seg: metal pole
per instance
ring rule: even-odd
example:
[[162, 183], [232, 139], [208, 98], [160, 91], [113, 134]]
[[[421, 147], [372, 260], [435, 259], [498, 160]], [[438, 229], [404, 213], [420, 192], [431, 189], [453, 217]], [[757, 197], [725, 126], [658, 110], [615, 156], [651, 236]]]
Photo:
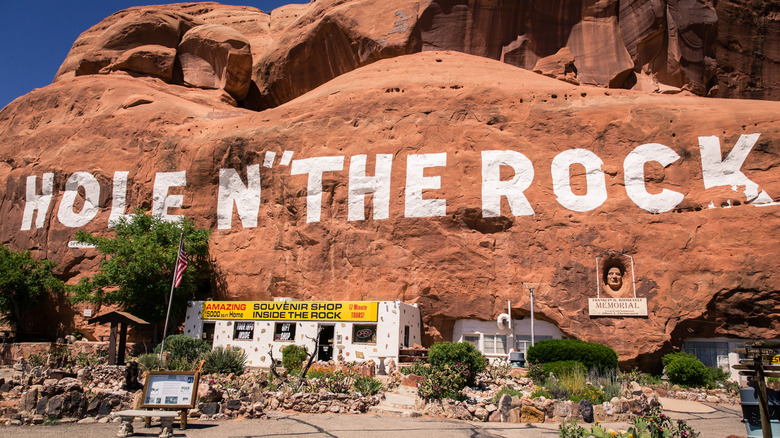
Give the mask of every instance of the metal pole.
[[525, 287], [530, 290], [530, 298], [531, 320], [531, 345], [533, 346], [535, 345], [534, 326], [534, 287], [530, 287], [526, 285]]
[[166, 337], [169, 318], [171, 305], [172, 305], [172, 299], [175, 286], [175, 280], [176, 276], [175, 274], [178, 263], [179, 250], [182, 244], [184, 231], [182, 230], [180, 237], [180, 241], [177, 247], [176, 256], [176, 260], [174, 264], [174, 267], [171, 285], [169, 300], [166, 316], [160, 351], [159, 360], [161, 364], [164, 350], [165, 337]]

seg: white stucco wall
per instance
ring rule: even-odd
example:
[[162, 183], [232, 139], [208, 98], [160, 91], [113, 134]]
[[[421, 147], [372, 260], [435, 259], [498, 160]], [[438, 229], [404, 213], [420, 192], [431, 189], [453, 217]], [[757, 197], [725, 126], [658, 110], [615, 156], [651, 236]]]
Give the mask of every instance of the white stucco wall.
[[[398, 362], [399, 347], [403, 341], [404, 327], [408, 325], [410, 329], [409, 344], [421, 344], [421, 321], [419, 308], [399, 301], [379, 301], [378, 306], [378, 317], [376, 335], [376, 344], [353, 343], [353, 325], [373, 324], [373, 322], [303, 322], [287, 321], [296, 325], [295, 341], [273, 341], [276, 321], [254, 321], [253, 340], [233, 340], [234, 321], [226, 320], [216, 320], [213, 347], [241, 347], [248, 355], [247, 365], [253, 367], [269, 367], [271, 362], [268, 352], [272, 351], [274, 359], [281, 360], [281, 349], [293, 343], [305, 347], [310, 351], [315, 348], [314, 339], [319, 325], [334, 325], [334, 349], [333, 358], [336, 359], [341, 345], [345, 361], [377, 360], [381, 357]], [[202, 302], [192, 302], [188, 308], [185, 323], [185, 334], [194, 337], [202, 336], [203, 319], [201, 317]]]
[[[531, 318], [525, 318], [518, 320], [512, 320], [512, 329], [499, 329], [495, 320], [487, 321], [472, 319], [462, 319], [455, 322], [453, 329], [453, 342], [460, 342], [465, 341], [464, 336], [469, 334], [480, 335], [480, 351], [489, 359], [507, 358], [509, 352], [514, 349], [516, 336], [530, 336], [531, 332]], [[490, 354], [484, 353], [484, 335], [503, 335], [507, 336], [507, 353], [503, 354]], [[548, 322], [536, 319], [534, 321], [534, 333], [536, 340], [540, 340], [542, 336], [548, 336], [556, 339], [565, 338], [562, 332], [554, 325]]]

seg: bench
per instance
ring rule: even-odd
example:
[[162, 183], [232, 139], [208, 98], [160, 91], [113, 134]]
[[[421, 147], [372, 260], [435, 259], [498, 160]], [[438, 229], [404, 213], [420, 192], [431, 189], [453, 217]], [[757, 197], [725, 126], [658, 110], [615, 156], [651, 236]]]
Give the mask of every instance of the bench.
[[173, 422], [175, 418], [180, 417], [180, 413], [173, 411], [136, 410], [125, 410], [114, 413], [121, 418], [120, 429], [116, 437], [124, 438], [132, 436], [134, 432], [132, 424], [135, 417], [144, 417], [147, 421], [147, 427], [149, 427], [151, 417], [159, 417], [161, 426], [160, 438], [171, 438], [173, 435]]

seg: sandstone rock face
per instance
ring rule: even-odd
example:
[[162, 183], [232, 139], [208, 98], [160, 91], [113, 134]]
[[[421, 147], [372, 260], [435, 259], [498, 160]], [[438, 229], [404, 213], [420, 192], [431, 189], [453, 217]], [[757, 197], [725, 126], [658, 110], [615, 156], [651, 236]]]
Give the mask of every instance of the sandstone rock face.
[[[210, 250], [217, 266], [213, 294], [225, 299], [400, 300], [420, 305], [429, 341], [448, 339], [457, 318], [494, 319], [510, 300], [514, 317], [528, 316], [531, 304], [523, 286], [535, 285], [535, 315], [558, 326], [566, 335], [615, 347], [624, 363], [641, 363], [667, 346], [695, 336], [780, 337], [776, 251], [780, 194], [777, 103], [663, 95], [579, 85], [587, 75], [611, 81], [625, 73], [623, 55], [604, 61], [604, 70], [591, 70], [589, 43], [603, 27], [630, 40], [621, 47], [609, 39], [606, 51], [627, 53], [641, 68], [648, 78], [661, 58], [666, 72], [691, 84], [710, 83], [707, 56], [678, 45], [675, 57], [648, 55], [671, 41], [654, 27], [674, 16], [678, 36], [695, 47], [695, 35], [707, 42], [709, 28], [661, 1], [595, 4], [572, 11], [543, 1], [509, 10], [546, 17], [547, 26], [520, 32], [500, 30], [498, 10], [472, 21], [481, 4], [441, 3], [401, 4], [320, 1], [267, 14], [251, 9], [207, 4], [136, 8], [115, 14], [81, 35], [52, 85], [29, 93], [0, 111], [0, 216], [0, 241], [58, 262], [62, 277], [72, 282], [96, 269], [100, 259], [92, 249], [67, 246], [79, 229], [108, 234], [109, 219], [139, 207], [164, 217], [185, 215], [214, 230]], [[168, 64], [143, 61], [181, 58], [180, 41], [188, 31], [212, 25], [229, 26], [244, 36], [254, 59], [252, 82], [243, 101], [227, 81], [217, 89], [172, 86], [185, 80], [183, 73], [160, 74]], [[589, 317], [586, 299], [596, 296], [598, 258], [611, 251], [632, 256], [636, 295], [648, 299], [648, 318]], [[78, 311], [62, 300], [58, 308], [63, 322], [82, 324]], [[482, 56], [428, 50], [461, 41], [463, 52], [482, 47]], [[542, 66], [565, 83], [506, 64], [510, 58], [524, 67]], [[712, 19], [707, 7], [690, 5], [702, 21]], [[241, 107], [257, 107], [280, 106], [256, 112]], [[703, 73], [700, 83], [691, 79], [692, 71]], [[630, 34], [625, 16], [637, 23]]]
[[[777, 99], [776, 84], [780, 81], [778, 29], [780, 18], [770, 1], [748, 6], [733, 0], [712, 3], [681, 0], [624, 0], [553, 2], [542, 0], [521, 0], [499, 3], [475, 0], [444, 0], [373, 2], [366, 0], [324, 0], [302, 5], [286, 5], [267, 14], [254, 8], [227, 6], [214, 3], [192, 3], [131, 8], [114, 14], [80, 35], [54, 80], [80, 75], [125, 71], [160, 77], [167, 82], [209, 88], [224, 86], [241, 107], [260, 110], [281, 105], [342, 74], [378, 60], [422, 51], [453, 50], [498, 60], [569, 82], [661, 93], [687, 91], [700, 95]], [[186, 32], [194, 32], [183, 47], [187, 50], [176, 55], [185, 71], [168, 72], [170, 54], [138, 48], [151, 45], [177, 49]], [[194, 37], [207, 33], [204, 25], [225, 26], [217, 39]], [[549, 70], [564, 61], [564, 73]], [[219, 56], [212, 50], [221, 45]]]
[[207, 24], [200, 26], [194, 27], [184, 35], [178, 49], [178, 53], [182, 69], [184, 83], [193, 86], [203, 88], [222, 88], [238, 100], [243, 99], [249, 90], [251, 78], [252, 58], [249, 42], [242, 34], [230, 27], [212, 24]]

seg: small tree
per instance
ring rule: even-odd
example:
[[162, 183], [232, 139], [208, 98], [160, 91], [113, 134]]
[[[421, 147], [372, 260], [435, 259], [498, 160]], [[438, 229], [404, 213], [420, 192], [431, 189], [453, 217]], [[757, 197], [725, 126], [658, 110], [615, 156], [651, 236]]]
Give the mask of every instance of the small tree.
[[76, 239], [93, 244], [107, 258], [101, 263], [99, 271], [93, 277], [82, 279], [74, 288], [73, 301], [86, 301], [98, 304], [117, 304], [127, 311], [152, 323], [159, 324], [165, 319], [173, 272], [175, 267], [180, 235], [183, 231], [189, 266], [180, 285], [175, 289], [171, 314], [174, 319], [183, 315], [186, 300], [192, 297], [197, 289], [208, 282], [210, 271], [208, 256], [208, 242], [210, 230], [197, 228], [191, 219], [185, 218], [178, 222], [169, 222], [137, 211], [128, 219], [122, 218], [116, 225], [113, 238], [96, 236], [86, 232], [77, 232]]
[[63, 290], [63, 284], [52, 272], [56, 265], [50, 260], [37, 260], [32, 257], [29, 251], [21, 252], [15, 252], [0, 246], [0, 320], [15, 326], [20, 338], [24, 334], [26, 316], [39, 305], [41, 300], [51, 294]]

